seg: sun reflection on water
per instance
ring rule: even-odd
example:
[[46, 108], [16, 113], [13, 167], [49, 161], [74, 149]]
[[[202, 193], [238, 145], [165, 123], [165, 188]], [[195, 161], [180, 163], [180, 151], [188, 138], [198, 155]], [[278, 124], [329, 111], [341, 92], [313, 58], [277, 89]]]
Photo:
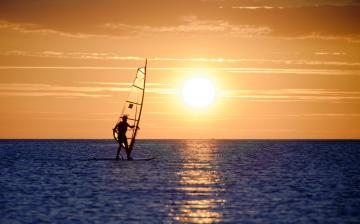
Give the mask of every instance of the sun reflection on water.
[[214, 223], [222, 221], [222, 208], [226, 200], [219, 198], [219, 192], [225, 191], [224, 190], [221, 179], [219, 176], [216, 165], [216, 158], [218, 147], [214, 142], [194, 141], [190, 141], [185, 143], [185, 148], [181, 152], [182, 160], [183, 158], [182, 170], [177, 173], [179, 180], [179, 187], [176, 189], [180, 199], [175, 201], [170, 215], [177, 221], [188, 223]]

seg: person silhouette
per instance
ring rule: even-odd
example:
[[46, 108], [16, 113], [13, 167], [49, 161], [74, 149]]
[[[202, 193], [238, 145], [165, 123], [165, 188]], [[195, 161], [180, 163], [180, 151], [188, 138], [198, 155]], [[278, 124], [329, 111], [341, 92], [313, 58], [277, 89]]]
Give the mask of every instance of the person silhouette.
[[122, 118], [122, 121], [117, 124], [113, 129], [114, 134], [116, 133], [118, 134], [117, 141], [119, 144], [118, 150], [117, 151], [116, 160], [119, 160], [119, 157], [122, 145], [123, 143], [125, 148], [127, 156], [127, 160], [132, 160], [131, 154], [131, 150], [129, 148], [127, 139], [126, 135], [127, 129], [128, 127], [133, 128], [136, 126], [134, 125], [129, 125], [127, 122], [128, 117], [125, 114]]

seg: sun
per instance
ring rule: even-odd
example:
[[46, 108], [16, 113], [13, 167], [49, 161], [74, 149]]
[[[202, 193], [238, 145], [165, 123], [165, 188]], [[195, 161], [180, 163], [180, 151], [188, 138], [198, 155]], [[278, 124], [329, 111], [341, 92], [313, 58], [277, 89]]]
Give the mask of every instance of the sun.
[[202, 77], [193, 77], [191, 78], [185, 82], [182, 92], [183, 99], [185, 103], [191, 107], [196, 108], [204, 108], [210, 105], [214, 101], [215, 97], [215, 90], [214, 86], [209, 79]]

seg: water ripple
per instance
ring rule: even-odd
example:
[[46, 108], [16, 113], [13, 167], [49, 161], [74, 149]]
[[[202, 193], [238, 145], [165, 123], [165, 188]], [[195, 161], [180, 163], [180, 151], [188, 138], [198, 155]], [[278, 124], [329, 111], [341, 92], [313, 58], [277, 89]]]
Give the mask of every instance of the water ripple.
[[202, 140], [139, 140], [133, 156], [156, 156], [155, 160], [139, 162], [104, 160], [95, 161], [91, 158], [113, 158], [116, 146], [112, 141], [102, 140], [0, 140], [0, 187], [0, 223], [109, 223], [113, 222], [140, 223], [360, 223], [360, 141], [232, 141]]

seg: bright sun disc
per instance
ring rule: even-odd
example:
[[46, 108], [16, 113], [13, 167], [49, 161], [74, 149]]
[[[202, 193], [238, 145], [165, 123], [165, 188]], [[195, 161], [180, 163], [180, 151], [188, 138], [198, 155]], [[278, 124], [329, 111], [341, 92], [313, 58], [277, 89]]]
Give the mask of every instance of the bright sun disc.
[[186, 104], [192, 107], [197, 108], [203, 108], [209, 105], [214, 101], [215, 95], [215, 91], [214, 87], [210, 81], [208, 79], [199, 77], [195, 77], [190, 79], [185, 83], [185, 84], [183, 88], [183, 99]]

